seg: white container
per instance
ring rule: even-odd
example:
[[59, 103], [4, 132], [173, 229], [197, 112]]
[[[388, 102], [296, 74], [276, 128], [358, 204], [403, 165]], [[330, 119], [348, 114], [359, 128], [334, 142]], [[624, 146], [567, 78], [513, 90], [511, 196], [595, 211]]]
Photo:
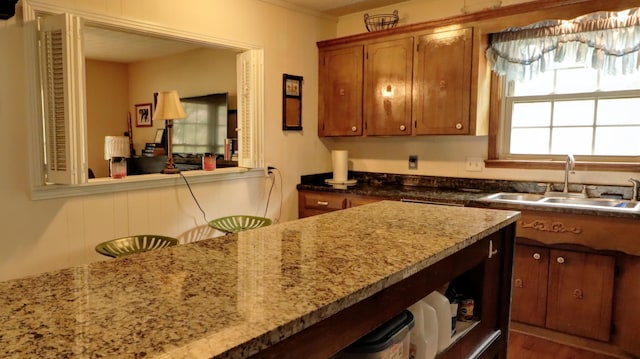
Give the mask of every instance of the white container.
[[409, 359], [410, 339], [409, 333], [414, 326], [414, 317], [410, 311], [406, 310], [393, 318], [360, 339], [336, 355], [335, 358], [361, 359]]
[[449, 300], [442, 294], [435, 290], [422, 300], [435, 309], [437, 318], [438, 331], [438, 353], [447, 348], [451, 343], [451, 309]]
[[412, 305], [409, 309], [415, 317], [415, 325], [410, 336], [410, 350], [409, 359], [434, 359], [438, 349], [437, 336], [437, 319], [435, 309], [422, 300]]

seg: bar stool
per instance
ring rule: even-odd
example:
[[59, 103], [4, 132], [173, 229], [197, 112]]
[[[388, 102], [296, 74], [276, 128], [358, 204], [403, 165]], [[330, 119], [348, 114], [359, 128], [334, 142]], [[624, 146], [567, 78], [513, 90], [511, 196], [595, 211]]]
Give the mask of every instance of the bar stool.
[[110, 240], [96, 245], [95, 250], [99, 253], [111, 257], [116, 258], [144, 252], [156, 249], [177, 245], [179, 241], [175, 238], [158, 235], [147, 235], [137, 235]]
[[242, 215], [232, 215], [215, 219], [209, 222], [209, 226], [210, 226], [226, 234], [236, 233], [247, 230], [268, 226], [272, 224], [272, 220], [268, 218], [262, 217]]

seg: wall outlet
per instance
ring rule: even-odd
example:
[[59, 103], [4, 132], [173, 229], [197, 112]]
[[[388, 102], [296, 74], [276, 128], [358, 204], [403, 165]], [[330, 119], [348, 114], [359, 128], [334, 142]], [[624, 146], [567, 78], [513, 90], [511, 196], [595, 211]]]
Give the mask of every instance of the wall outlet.
[[410, 155], [409, 157], [408, 168], [414, 170], [418, 168], [418, 157], [415, 155]]
[[483, 169], [484, 164], [484, 160], [481, 158], [467, 158], [466, 161], [465, 169], [466, 171], [475, 172], [481, 172]]

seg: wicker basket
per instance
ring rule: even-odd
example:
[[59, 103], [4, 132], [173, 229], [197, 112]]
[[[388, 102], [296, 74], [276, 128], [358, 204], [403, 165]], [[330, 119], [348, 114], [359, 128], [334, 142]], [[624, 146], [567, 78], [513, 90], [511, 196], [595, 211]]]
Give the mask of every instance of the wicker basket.
[[246, 230], [272, 225], [272, 219], [261, 217], [242, 215], [235, 215], [233, 216], [223, 217], [210, 221], [209, 225], [214, 228], [227, 234], [240, 232]]
[[137, 235], [135, 236], [125, 237], [111, 240], [99, 244], [94, 248], [97, 252], [103, 255], [116, 258], [166, 247], [178, 245], [178, 240], [175, 238], [157, 235]]
[[390, 29], [396, 26], [399, 20], [398, 11], [396, 10], [391, 14], [384, 14], [372, 15], [364, 14], [364, 20], [366, 28], [369, 32]]

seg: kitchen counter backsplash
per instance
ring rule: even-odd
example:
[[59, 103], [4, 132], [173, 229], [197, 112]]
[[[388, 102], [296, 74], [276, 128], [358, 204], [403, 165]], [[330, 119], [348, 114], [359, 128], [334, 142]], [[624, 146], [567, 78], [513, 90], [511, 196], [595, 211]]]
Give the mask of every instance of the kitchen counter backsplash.
[[[333, 178], [331, 172], [300, 176], [301, 180], [296, 189], [356, 194], [360, 195], [377, 196], [393, 199], [419, 200], [457, 204], [465, 204], [467, 201], [477, 199], [490, 194], [500, 192], [531, 193], [544, 193], [548, 183], [536, 182], [484, 179], [480, 179], [411, 175], [350, 171], [349, 171], [348, 179], [357, 179], [356, 185], [344, 186], [327, 185], [324, 180]], [[606, 197], [630, 199], [632, 195], [632, 186], [621, 186], [578, 184], [571, 183], [569, 188], [571, 192], [580, 192], [586, 185], [586, 191], [589, 197]], [[552, 183], [552, 190], [562, 190], [563, 183]]]

